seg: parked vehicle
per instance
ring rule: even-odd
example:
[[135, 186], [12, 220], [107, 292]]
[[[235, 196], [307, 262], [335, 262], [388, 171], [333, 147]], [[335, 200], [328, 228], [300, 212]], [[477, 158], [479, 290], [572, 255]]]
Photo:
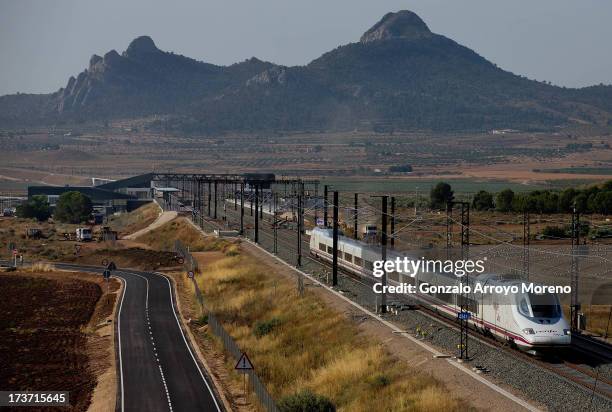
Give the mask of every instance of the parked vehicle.
[[76, 231], [76, 240], [79, 241], [91, 241], [92, 239], [92, 232], [91, 228], [77, 228]]

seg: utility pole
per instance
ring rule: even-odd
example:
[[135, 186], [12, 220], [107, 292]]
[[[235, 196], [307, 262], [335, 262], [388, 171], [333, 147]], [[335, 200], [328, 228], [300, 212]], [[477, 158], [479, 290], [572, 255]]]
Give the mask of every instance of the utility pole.
[[446, 246], [447, 260], [449, 260], [451, 256], [452, 240], [452, 216], [453, 202], [447, 202], [446, 213]]
[[[384, 195], [386, 196], [381, 196], [382, 204], [382, 218], [381, 247], [381, 260], [386, 263], [387, 257], [387, 202], [388, 196]], [[387, 275], [383, 264], [383, 271], [382, 282], [383, 292], [381, 296], [381, 313], [386, 313], [387, 309], [386, 306], [386, 292], [385, 292], [387, 284]]]
[[273, 247], [273, 251], [275, 255], [278, 253], [278, 226], [277, 207], [278, 197], [276, 192], [273, 193], [274, 204], [273, 225], [274, 243]]
[[207, 195], [208, 201], [208, 217], [211, 217], [211, 203], [212, 195], [211, 186], [211, 182], [209, 179], [208, 184], [208, 191]]
[[315, 201], [314, 210], [314, 218], [315, 226], [317, 226], [318, 216], [319, 201], [318, 192], [318, 182], [315, 182], [315, 193], [314, 197]]
[[234, 208], [235, 212], [237, 209], [237, 184], [235, 181], [233, 187], [233, 192]]
[[262, 185], [261, 187], [260, 185], [261, 191], [260, 190], [261, 196], [261, 200], [259, 203], [259, 209], [260, 219], [264, 220], [263, 219], [263, 209], [265, 197], [265, 196]]
[[395, 197], [391, 197], [391, 213], [390, 230], [391, 234], [390, 239], [390, 245], [392, 249], [394, 248], [395, 244]]
[[224, 222], [227, 222], [227, 216], [226, 210], [227, 202], [226, 204], [227, 193], [226, 195], [227, 187], [227, 179], [225, 179], [223, 183], [222, 199], [223, 211], [223, 218], [222, 218]]
[[327, 227], [328, 225], [328, 203], [327, 205], [328, 197], [328, 185], [324, 185], [324, 203], [323, 207], [324, 215], [324, 225], [322, 226]]
[[[334, 191], [333, 194], [333, 246], [332, 269], [332, 286], [337, 286], [338, 282], [338, 226], [339, 210], [338, 191]], [[325, 186], [325, 192], [327, 195], [327, 186]], [[327, 213], [327, 204], [326, 206], [326, 215]]]
[[354, 196], [354, 239], [358, 241], [358, 193], [355, 193]]
[[[469, 326], [467, 316], [469, 316], [470, 310], [469, 303], [468, 296], [464, 294], [461, 295], [462, 301], [460, 307], [459, 321], [460, 323], [460, 359], [469, 359], [468, 352], [468, 330]], [[470, 207], [468, 202], [458, 202], [461, 206], [461, 257], [463, 261], [469, 259], [469, 245], [470, 241], [469, 236], [470, 214]], [[467, 273], [461, 278], [461, 284], [465, 286], [469, 285], [469, 276]]]
[[[302, 199], [300, 191], [297, 194], [297, 201], [298, 217], [297, 222], [298, 226], [297, 235], [297, 258], [296, 267], [300, 268], [302, 264], [301, 260], [302, 254], [302, 239], [301, 218], [302, 210], [301, 205]], [[301, 275], [297, 275], [301, 278]]]
[[254, 243], [258, 243], [259, 220], [259, 185], [255, 183], [255, 196], [254, 200], [255, 204], [255, 212], [254, 231]]
[[[387, 257], [387, 239], [388, 235], [387, 228], [387, 220], [388, 214], [387, 205], [389, 196], [385, 195], [380, 196], [371, 196], [374, 197], [381, 197], [381, 227], [382, 225], [381, 234], [381, 261], [386, 263]], [[381, 303], [378, 309], [379, 309], [381, 313], [387, 313], [387, 300], [386, 296], [387, 276], [386, 271], [383, 264], [383, 271], [382, 280], [381, 284], [383, 288], [383, 291], [381, 295]]]
[[299, 225], [301, 234], [305, 234], [304, 213], [306, 201], [306, 197], [304, 187], [304, 182], [300, 181], [298, 184], [298, 188], [300, 192], [301, 199], [300, 206], [299, 215], [298, 217], [300, 221]]
[[578, 300], [579, 274], [579, 263], [577, 255], [580, 243], [580, 216], [576, 207], [574, 206], [572, 214], [572, 242], [571, 281], [571, 296], [570, 315], [571, 329], [573, 331], [578, 331], [578, 316], [581, 306]]
[[[304, 198], [303, 183], [298, 181], [298, 203], [297, 205], [298, 217], [297, 221], [298, 225], [297, 237], [298, 241], [298, 247], [297, 266], [301, 268], [302, 246], [303, 216], [304, 210], [303, 206]], [[304, 280], [302, 274], [298, 272], [298, 293], [302, 298], [304, 294]]]
[[217, 220], [217, 181], [215, 178], [215, 214], [214, 219]]
[[240, 215], [240, 234], [243, 235], [244, 233], [244, 183], [240, 183], [240, 202], [241, 206]]
[[528, 282], [530, 275], [530, 253], [529, 249], [530, 243], [530, 220], [529, 211], [525, 209], [523, 212], [523, 276]]

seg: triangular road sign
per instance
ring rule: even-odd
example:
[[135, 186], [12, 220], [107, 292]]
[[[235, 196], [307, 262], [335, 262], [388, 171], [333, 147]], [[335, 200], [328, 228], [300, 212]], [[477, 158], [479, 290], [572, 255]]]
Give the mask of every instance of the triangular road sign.
[[249, 370], [253, 370], [254, 368], [250, 360], [246, 354], [247, 353], [242, 353], [242, 354], [237, 363], [235, 366], [236, 371], [237, 370], [245, 370], [243, 371]]

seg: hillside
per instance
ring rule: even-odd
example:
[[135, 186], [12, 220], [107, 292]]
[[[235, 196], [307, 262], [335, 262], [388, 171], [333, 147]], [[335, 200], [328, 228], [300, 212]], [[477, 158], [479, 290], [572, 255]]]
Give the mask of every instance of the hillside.
[[0, 126], [8, 126], [89, 120], [102, 121], [114, 118], [132, 118], [158, 114], [165, 119], [152, 122], [148, 127], [182, 132], [213, 133], [230, 131], [383, 129], [479, 130], [492, 128], [547, 129], [575, 122], [605, 126], [612, 125], [612, 86], [596, 86], [579, 89], [562, 88], [530, 80], [503, 70], [471, 50], [441, 35], [433, 33], [417, 15], [408, 11], [387, 14], [361, 37], [360, 41], [336, 48], [305, 66], [287, 67], [261, 61], [255, 58], [229, 66], [217, 66], [159, 50], [147, 36], [136, 38], [122, 55], [113, 50], [102, 56], [92, 55], [88, 68], [75, 77], [71, 77], [65, 87], [50, 95], [16, 95], [0, 97]]

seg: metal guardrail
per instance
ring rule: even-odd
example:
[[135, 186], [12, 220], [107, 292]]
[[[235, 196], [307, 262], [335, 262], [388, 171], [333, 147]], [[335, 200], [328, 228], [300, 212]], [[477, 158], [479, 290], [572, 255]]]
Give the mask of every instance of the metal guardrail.
[[[241, 358], [243, 352], [229, 333], [223, 327], [221, 323], [213, 313], [205, 308], [204, 303], [204, 298], [194, 277], [192, 280], [194, 287], [195, 295], [202, 309], [208, 315], [208, 323], [210, 331], [220, 338], [226, 351], [230, 353], [233, 358], [237, 361]], [[248, 376], [251, 389], [257, 396], [262, 406], [269, 412], [280, 412], [274, 400], [267, 390], [264, 384], [253, 370], [244, 371]]]

